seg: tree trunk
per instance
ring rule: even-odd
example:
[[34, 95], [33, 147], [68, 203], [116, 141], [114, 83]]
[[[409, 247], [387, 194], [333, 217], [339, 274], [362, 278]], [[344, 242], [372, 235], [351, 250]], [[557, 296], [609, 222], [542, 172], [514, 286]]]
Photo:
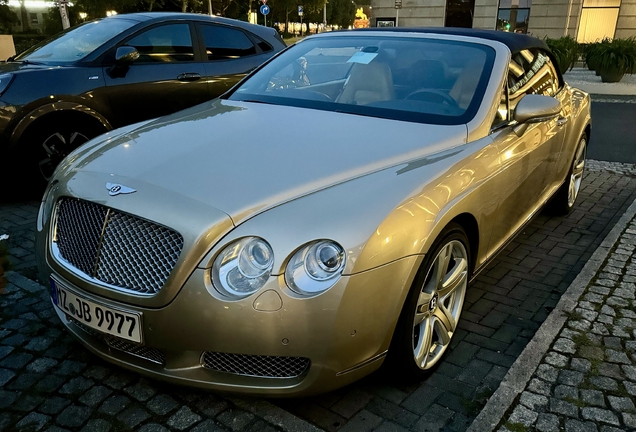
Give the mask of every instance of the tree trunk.
[[289, 34], [289, 14], [290, 12], [288, 6], [286, 6], [285, 13], [285, 33]]
[[25, 0], [20, 0], [20, 10], [22, 25], [22, 31], [27, 33], [30, 29], [29, 17], [25, 6]]
[[188, 0], [182, 0], [182, 11], [184, 14], [187, 10], [188, 2]]

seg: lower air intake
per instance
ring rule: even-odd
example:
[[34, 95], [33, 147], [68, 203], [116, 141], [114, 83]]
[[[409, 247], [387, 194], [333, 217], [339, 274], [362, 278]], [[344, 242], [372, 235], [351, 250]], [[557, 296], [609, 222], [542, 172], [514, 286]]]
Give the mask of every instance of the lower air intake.
[[162, 365], [165, 364], [165, 357], [162, 351], [160, 350], [139, 345], [116, 338], [107, 336], [103, 338], [109, 346], [114, 349], [125, 352], [131, 355], [142, 358], [151, 362]]
[[265, 356], [256, 355], [234, 354], [214, 352], [204, 352], [201, 361], [203, 367], [212, 370], [246, 376], [270, 378], [294, 378], [303, 374], [309, 368], [310, 362], [309, 358], [299, 357]]
[[109, 347], [149, 361], [161, 365], [165, 364], [165, 357], [162, 351], [122, 340], [111, 336], [105, 335], [90, 328], [70, 317], [68, 317], [69, 321], [85, 332], [96, 338], [104, 341]]

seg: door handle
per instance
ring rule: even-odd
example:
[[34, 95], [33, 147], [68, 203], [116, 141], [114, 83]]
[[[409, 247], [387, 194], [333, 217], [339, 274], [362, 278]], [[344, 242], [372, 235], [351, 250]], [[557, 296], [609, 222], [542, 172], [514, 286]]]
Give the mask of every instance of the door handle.
[[568, 121], [568, 118], [566, 117], [559, 117], [557, 121], [557, 126], [561, 127], [565, 125]]
[[177, 76], [178, 81], [184, 81], [188, 82], [195, 81], [201, 79], [201, 75], [197, 73], [182, 73]]

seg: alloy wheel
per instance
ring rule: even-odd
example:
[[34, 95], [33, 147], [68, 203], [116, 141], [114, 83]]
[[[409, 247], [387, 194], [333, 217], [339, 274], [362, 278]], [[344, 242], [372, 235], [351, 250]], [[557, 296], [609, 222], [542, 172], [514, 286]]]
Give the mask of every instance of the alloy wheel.
[[44, 154], [42, 158], [39, 162], [39, 167], [42, 177], [48, 182], [58, 164], [74, 149], [87, 142], [89, 138], [80, 132], [55, 132], [43, 141], [42, 146], [44, 150]]
[[452, 240], [442, 248], [430, 266], [424, 283], [418, 298], [413, 321], [413, 353], [416, 364], [420, 369], [425, 370], [429, 369], [437, 363], [446, 350], [457, 327], [463, 304], [468, 281], [468, 255], [464, 244], [457, 240]]
[[573, 163], [573, 164], [569, 181], [568, 194], [568, 207], [573, 207], [579, 192], [583, 174], [584, 173], [586, 153], [586, 143], [585, 139], [581, 139], [577, 148]]

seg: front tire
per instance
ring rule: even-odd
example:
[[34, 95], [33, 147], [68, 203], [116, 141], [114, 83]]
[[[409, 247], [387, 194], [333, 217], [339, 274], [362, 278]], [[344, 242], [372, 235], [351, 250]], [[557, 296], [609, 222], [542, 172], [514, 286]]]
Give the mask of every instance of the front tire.
[[449, 346], [458, 324], [470, 275], [470, 251], [468, 239], [464, 230], [459, 224], [451, 223], [442, 232], [425, 258], [407, 297], [395, 330], [387, 361], [391, 371], [401, 377], [421, 379], [439, 363]]
[[555, 215], [567, 215], [572, 209], [575, 203], [579, 193], [585, 166], [587, 138], [584, 134], [579, 141], [566, 180], [553, 197], [550, 207], [551, 213]]
[[60, 124], [61, 125], [50, 126], [40, 132], [35, 136], [33, 144], [36, 146], [35, 158], [34, 162], [43, 181], [48, 182], [57, 166], [69, 153], [88, 141], [98, 134], [89, 128], [80, 125]]
[[45, 187], [59, 163], [71, 152], [91, 139], [106, 131], [106, 129], [97, 127], [91, 123], [61, 117], [44, 121], [33, 126], [22, 135], [16, 155], [16, 163], [22, 168], [16, 168], [18, 176], [22, 179], [25, 191], [40, 193]]

